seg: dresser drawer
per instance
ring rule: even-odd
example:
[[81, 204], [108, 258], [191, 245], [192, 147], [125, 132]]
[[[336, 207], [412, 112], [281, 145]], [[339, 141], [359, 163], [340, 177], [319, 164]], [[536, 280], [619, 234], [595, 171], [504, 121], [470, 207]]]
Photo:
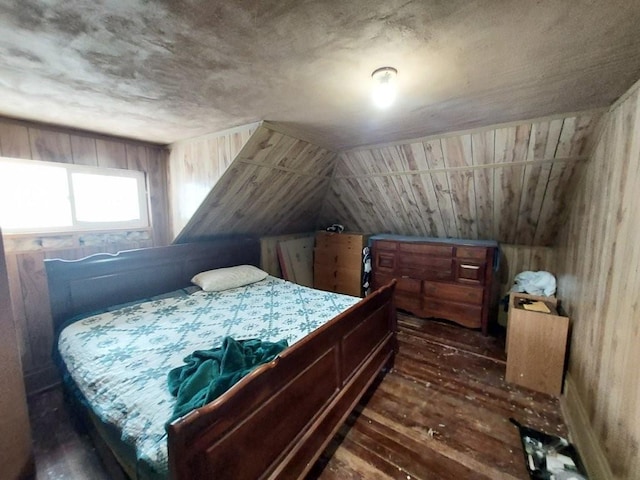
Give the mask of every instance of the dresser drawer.
[[345, 233], [341, 234], [329, 232], [316, 232], [316, 247], [331, 248], [338, 246], [350, 246], [358, 249], [362, 249], [364, 242], [365, 236], [360, 234], [347, 234]]
[[401, 293], [396, 290], [394, 297], [395, 306], [398, 308], [417, 314], [421, 313], [422, 307], [422, 303], [421, 299], [419, 295], [406, 295]]
[[453, 246], [447, 245], [435, 245], [420, 243], [399, 243], [399, 251], [405, 253], [415, 253], [432, 256], [447, 257], [451, 257], [453, 254]]
[[314, 288], [356, 296], [361, 296], [362, 287], [361, 286], [361, 271], [357, 269], [349, 269], [329, 267], [317, 265], [314, 268]]
[[376, 269], [389, 271], [390, 273], [394, 271], [396, 267], [396, 257], [395, 253], [388, 252], [382, 251], [377, 251], [375, 252], [373, 269], [376, 270]]
[[437, 300], [427, 297], [423, 297], [422, 307], [425, 315], [431, 317], [440, 318], [453, 321], [471, 328], [477, 328], [481, 327], [481, 321], [482, 307], [478, 306]]
[[425, 296], [432, 297], [436, 299], [447, 300], [463, 303], [467, 303], [477, 305], [482, 305], [483, 301], [483, 295], [484, 289], [481, 287], [468, 286], [444, 283], [441, 283], [425, 281], [423, 284], [423, 292]]
[[416, 254], [404, 254], [397, 259], [397, 271], [400, 276], [415, 278], [419, 279], [448, 280], [453, 278], [453, 271], [452, 267], [453, 261], [451, 258], [432, 257]]
[[374, 271], [373, 276], [373, 281], [372, 285], [374, 289], [380, 288], [388, 283], [395, 278], [397, 281], [395, 292], [418, 297], [421, 293], [422, 281], [410, 278], [396, 277], [392, 275], [387, 275]]
[[483, 247], [470, 247], [462, 246], [460, 247], [456, 247], [456, 257], [461, 258], [471, 259], [483, 261], [487, 258], [487, 249]]
[[456, 259], [455, 264], [456, 280], [462, 283], [479, 284], [483, 284], [484, 280], [486, 264], [484, 263], [478, 263], [461, 260]]
[[382, 274], [375, 270], [372, 273], [372, 279], [371, 286], [372, 290], [377, 289], [389, 283], [395, 277], [391, 275], [386, 275]]
[[399, 277], [397, 280], [396, 292], [400, 292], [413, 295], [420, 295], [421, 291], [422, 281], [417, 279], [403, 277]]
[[358, 266], [362, 260], [362, 249], [356, 245], [338, 245], [332, 248], [315, 247], [314, 251], [314, 264], [332, 265], [339, 264], [343, 266], [352, 267]]
[[397, 243], [395, 242], [388, 241], [376, 240], [373, 244], [374, 251], [383, 250], [393, 251], [395, 252], [397, 248]]

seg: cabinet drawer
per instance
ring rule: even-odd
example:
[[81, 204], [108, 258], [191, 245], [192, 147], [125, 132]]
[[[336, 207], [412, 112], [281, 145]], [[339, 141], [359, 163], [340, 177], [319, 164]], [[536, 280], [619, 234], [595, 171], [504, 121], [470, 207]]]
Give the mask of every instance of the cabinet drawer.
[[373, 246], [374, 250], [383, 250], [396, 251], [397, 246], [396, 242], [377, 240], [373, 242]]
[[453, 321], [471, 328], [477, 328], [481, 327], [481, 321], [482, 307], [472, 305], [450, 302], [441, 301], [433, 299], [427, 297], [423, 297], [423, 311], [426, 316], [440, 318]]
[[361, 296], [361, 274], [360, 270], [336, 268], [321, 266], [316, 266], [314, 269], [314, 288], [357, 296]]
[[455, 264], [456, 274], [456, 280], [465, 283], [483, 284], [484, 280], [486, 264], [482, 263], [469, 262], [462, 260], [456, 260]]
[[334, 248], [328, 248], [316, 247], [314, 250], [314, 263], [329, 265], [333, 265], [337, 264], [346, 267], [351, 268], [360, 264], [362, 260], [362, 252], [360, 248], [356, 246], [350, 246], [345, 245], [341, 246], [337, 246]]
[[419, 295], [405, 295], [400, 292], [396, 290], [394, 297], [395, 307], [417, 314], [421, 313], [422, 307], [422, 303], [421, 299]]
[[396, 291], [414, 295], [418, 296], [421, 292], [422, 281], [417, 279], [402, 277], [398, 277], [397, 282]]
[[371, 288], [374, 290], [379, 288], [389, 283], [394, 277], [391, 275], [383, 275], [376, 271], [372, 271], [372, 277]]
[[456, 247], [456, 257], [460, 258], [464, 258], [478, 260], [482, 261], [486, 259], [487, 255], [487, 249], [483, 247]]
[[422, 282], [419, 279], [396, 277], [392, 275], [384, 275], [374, 271], [372, 286], [375, 290], [388, 283], [393, 279], [396, 278], [397, 282], [395, 292], [418, 297], [421, 293]]
[[448, 300], [456, 302], [473, 304], [476, 305], [482, 305], [484, 288], [478, 287], [424, 281], [423, 286], [423, 292], [426, 296], [433, 297], [437, 299]]
[[419, 243], [399, 243], [399, 251], [409, 253], [416, 253], [433, 256], [446, 257], [451, 257], [453, 253], [453, 246], [443, 245], [435, 245]]
[[452, 262], [451, 258], [430, 257], [414, 254], [404, 254], [397, 259], [397, 271], [399, 275], [419, 279], [448, 280], [453, 278]]
[[340, 234], [329, 232], [317, 232], [315, 241], [316, 243], [316, 247], [332, 248], [339, 245], [350, 246], [360, 249], [364, 246], [364, 236], [359, 234]]
[[396, 258], [395, 253], [381, 252], [375, 252], [375, 259], [373, 268], [374, 270], [379, 269], [391, 271], [395, 270], [396, 264]]

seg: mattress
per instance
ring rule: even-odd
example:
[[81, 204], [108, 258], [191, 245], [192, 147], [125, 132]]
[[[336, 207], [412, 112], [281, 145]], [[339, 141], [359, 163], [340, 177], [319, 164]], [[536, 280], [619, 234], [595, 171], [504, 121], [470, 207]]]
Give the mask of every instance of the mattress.
[[170, 370], [183, 364], [183, 359], [193, 351], [219, 347], [225, 335], [240, 340], [254, 338], [269, 341], [287, 340], [290, 346], [357, 302], [359, 298], [311, 289], [272, 277], [253, 284], [220, 292], [199, 291], [191, 294], [159, 299], [131, 305], [78, 320], [65, 328], [59, 336], [58, 347], [61, 360], [75, 387], [97, 418], [120, 434], [120, 440], [136, 452], [138, 471], [144, 470], [143, 477], [164, 478], [167, 474], [167, 446], [165, 424], [171, 416], [175, 400], [167, 389], [167, 375]]

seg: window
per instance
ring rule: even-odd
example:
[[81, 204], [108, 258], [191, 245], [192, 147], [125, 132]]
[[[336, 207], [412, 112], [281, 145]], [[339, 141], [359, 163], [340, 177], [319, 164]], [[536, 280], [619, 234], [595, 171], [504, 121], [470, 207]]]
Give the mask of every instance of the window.
[[147, 200], [144, 173], [130, 170], [111, 169], [5, 158], [0, 158], [0, 225], [5, 233], [30, 233], [123, 228], [139, 228], [149, 226]]

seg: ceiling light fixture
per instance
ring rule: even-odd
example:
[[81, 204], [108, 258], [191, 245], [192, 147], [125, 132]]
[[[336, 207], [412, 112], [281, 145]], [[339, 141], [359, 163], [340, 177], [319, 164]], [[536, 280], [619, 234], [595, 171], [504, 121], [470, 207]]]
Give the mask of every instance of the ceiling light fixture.
[[397, 70], [392, 67], [382, 67], [373, 71], [372, 76], [373, 86], [372, 95], [374, 104], [380, 108], [387, 108], [394, 102], [396, 95], [396, 82]]

